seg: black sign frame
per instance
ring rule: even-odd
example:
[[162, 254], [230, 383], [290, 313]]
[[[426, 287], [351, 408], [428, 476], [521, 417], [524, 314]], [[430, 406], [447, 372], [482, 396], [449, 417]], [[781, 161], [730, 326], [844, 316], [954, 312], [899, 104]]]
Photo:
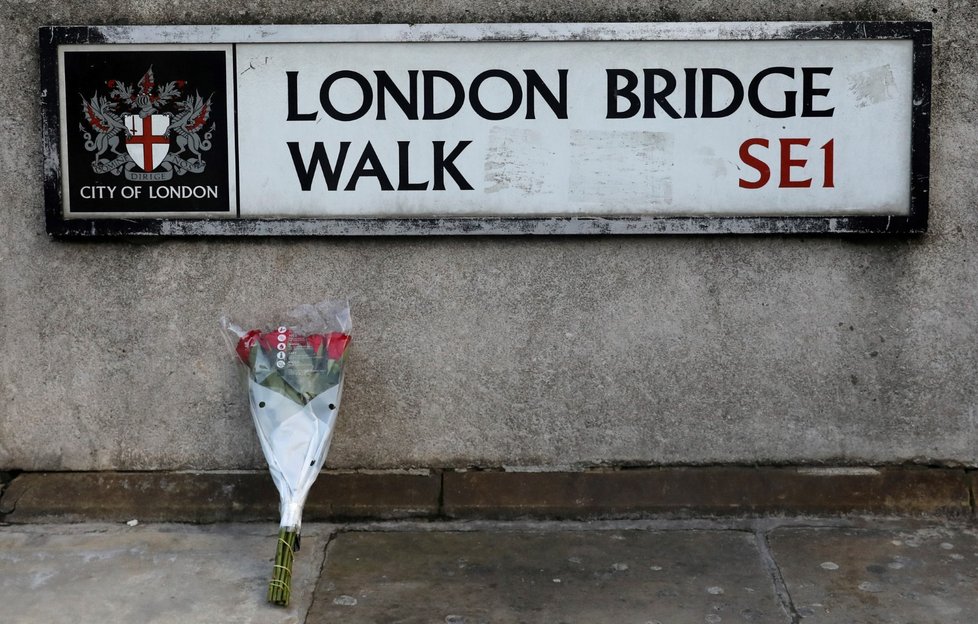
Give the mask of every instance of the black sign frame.
[[[355, 236], [428, 235], [728, 234], [919, 234], [927, 231], [928, 212], [932, 52], [932, 25], [928, 22], [796, 22], [788, 23], [689, 24], [710, 31], [704, 39], [825, 40], [875, 39], [912, 40], [913, 102], [911, 120], [910, 213], [906, 216], [836, 216], [754, 217], [742, 216], [488, 217], [426, 218], [235, 218], [188, 218], [172, 217], [120, 218], [65, 218], [63, 205], [59, 63], [59, 46], [70, 44], [95, 44], [228, 43], [294, 40], [308, 41], [309, 31], [326, 33], [322, 40], [337, 40], [349, 26], [45, 26], [39, 30], [44, 188], [44, 198], [47, 232], [55, 238], [93, 238], [127, 236]], [[376, 33], [376, 38], [360, 37], [358, 41], [470, 40], [488, 39], [495, 40], [561, 40], [561, 34], [548, 39], [519, 33], [521, 25], [486, 25], [382, 25], [353, 27]], [[615, 38], [608, 35], [624, 27], [649, 32], [664, 24], [560, 24], [581, 31], [578, 40]], [[469, 30], [463, 37], [450, 34], [460, 26]]]

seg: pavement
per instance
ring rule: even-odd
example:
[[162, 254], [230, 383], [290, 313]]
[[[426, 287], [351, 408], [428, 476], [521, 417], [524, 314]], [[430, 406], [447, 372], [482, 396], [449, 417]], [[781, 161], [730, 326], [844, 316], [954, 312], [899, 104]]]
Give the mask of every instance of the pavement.
[[287, 609], [266, 605], [264, 595], [274, 555], [276, 526], [272, 523], [194, 525], [159, 523], [20, 524], [0, 526], [0, 620], [3, 624], [88, 623], [326, 624], [430, 623], [459, 624], [511, 623], [720, 624], [724, 623], [967, 624], [978, 622], [978, 524], [967, 519], [872, 517], [788, 517], [619, 520], [611, 521], [394, 521], [338, 524], [306, 523], [294, 571], [293, 601]]

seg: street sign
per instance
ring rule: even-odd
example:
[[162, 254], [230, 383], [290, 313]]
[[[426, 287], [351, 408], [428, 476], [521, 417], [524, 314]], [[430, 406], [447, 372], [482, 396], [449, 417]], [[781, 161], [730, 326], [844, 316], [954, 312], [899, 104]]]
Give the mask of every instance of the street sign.
[[364, 26], [50, 27], [41, 29], [47, 228], [55, 236], [166, 235], [313, 235], [865, 232], [911, 233], [926, 231], [930, 73], [930, 25], [922, 23], [824, 23], [373, 25]]

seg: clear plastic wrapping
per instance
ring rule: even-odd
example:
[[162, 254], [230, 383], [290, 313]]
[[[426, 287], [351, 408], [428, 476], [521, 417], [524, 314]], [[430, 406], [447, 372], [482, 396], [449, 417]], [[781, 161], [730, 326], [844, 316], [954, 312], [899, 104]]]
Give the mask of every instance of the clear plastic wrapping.
[[349, 302], [328, 300], [315, 304], [301, 305], [279, 317], [267, 319], [263, 322], [242, 325], [227, 317], [220, 319], [229, 345], [246, 373], [251, 413], [273, 480], [280, 494], [281, 528], [298, 532], [301, 525], [301, 513], [309, 491], [321, 469], [330, 445], [342, 394], [344, 368], [351, 330]]
[[243, 368], [247, 380], [251, 415], [272, 477], [280, 495], [280, 522], [272, 578], [269, 582], [267, 600], [277, 605], [288, 606], [291, 594], [292, 563], [298, 547], [303, 507], [312, 485], [321, 470], [331, 442], [341, 398], [351, 327], [348, 301], [328, 301], [302, 305], [280, 316], [246, 324], [238, 323], [225, 316], [220, 321], [230, 348]]

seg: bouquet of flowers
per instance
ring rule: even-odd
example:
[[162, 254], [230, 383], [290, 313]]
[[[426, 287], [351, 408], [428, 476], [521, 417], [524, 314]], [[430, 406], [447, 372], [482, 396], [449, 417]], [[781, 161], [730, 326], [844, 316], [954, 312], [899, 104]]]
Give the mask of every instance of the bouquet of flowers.
[[251, 413], [271, 475], [280, 495], [281, 518], [273, 573], [266, 596], [269, 602], [285, 606], [290, 600], [292, 562], [298, 549], [302, 510], [309, 491], [323, 465], [331, 440], [341, 398], [346, 350], [350, 340], [351, 323], [348, 302], [325, 301], [318, 304], [300, 306], [274, 322], [261, 327], [250, 326], [247, 330], [225, 317], [220, 320], [229, 343], [246, 373], [249, 391]]

